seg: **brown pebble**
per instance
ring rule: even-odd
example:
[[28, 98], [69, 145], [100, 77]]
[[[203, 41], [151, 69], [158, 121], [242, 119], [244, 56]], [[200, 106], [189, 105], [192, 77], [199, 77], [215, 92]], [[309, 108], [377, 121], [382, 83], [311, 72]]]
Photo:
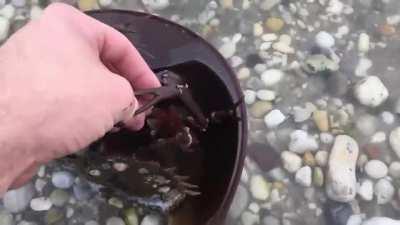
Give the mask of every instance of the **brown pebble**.
[[268, 112], [272, 109], [272, 105], [270, 102], [266, 101], [257, 101], [251, 106], [250, 110], [249, 110], [252, 116], [256, 118], [261, 118]]
[[327, 111], [319, 110], [317, 110], [313, 112], [313, 117], [314, 121], [318, 128], [321, 132], [325, 132], [329, 131], [329, 122], [328, 115]]
[[380, 150], [379, 146], [372, 144], [368, 144], [364, 146], [363, 149], [365, 153], [368, 157], [370, 159], [381, 159], [382, 153], [381, 148]]
[[383, 35], [388, 36], [394, 35], [396, 32], [396, 28], [393, 26], [388, 24], [384, 24], [384, 25], [379, 26], [379, 30]]
[[285, 188], [285, 184], [279, 181], [275, 182], [273, 182], [273, 186], [272, 184], [273, 189], [282, 190]]
[[282, 30], [284, 26], [285, 25], [283, 20], [279, 18], [275, 17], [271, 17], [266, 20], [266, 26], [269, 30], [274, 32], [278, 32]]
[[303, 158], [304, 164], [309, 166], [314, 167], [316, 164], [316, 162], [315, 158], [311, 152], [306, 152], [303, 156]]

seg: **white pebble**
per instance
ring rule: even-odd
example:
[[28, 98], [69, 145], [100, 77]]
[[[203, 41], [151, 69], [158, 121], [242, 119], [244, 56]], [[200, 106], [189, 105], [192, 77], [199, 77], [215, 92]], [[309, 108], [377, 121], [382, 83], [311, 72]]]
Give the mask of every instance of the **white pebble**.
[[261, 23], [255, 23], [253, 26], [253, 35], [256, 36], [260, 36], [262, 35], [264, 31], [263, 32], [263, 27]]
[[73, 184], [74, 182], [74, 178], [71, 173], [64, 171], [59, 171], [61, 172], [57, 172], [53, 173], [52, 178], [52, 182], [55, 187], [62, 189], [66, 189], [70, 188]]
[[15, 11], [16, 11], [14, 6], [10, 4], [5, 5], [3, 8], [0, 9], [0, 16], [2, 16], [8, 19], [12, 19], [15, 15]]
[[4, 194], [3, 199], [3, 204], [4, 206], [9, 212], [16, 213], [23, 211], [29, 204], [34, 195], [34, 188], [31, 182], [17, 189], [11, 190], [10, 190]]
[[373, 143], [381, 143], [385, 141], [386, 141], [386, 136], [385, 132], [381, 131], [379, 132], [377, 132], [373, 135], [372, 136], [370, 142]]
[[369, 35], [365, 33], [361, 33], [359, 36], [358, 43], [358, 50], [363, 53], [365, 53], [369, 51], [370, 47], [370, 39]]
[[301, 157], [294, 153], [287, 151], [285, 151], [281, 153], [281, 158], [283, 166], [288, 172], [293, 173], [300, 169], [301, 165], [302, 165], [302, 161]]
[[260, 219], [260, 215], [259, 214], [255, 214], [248, 211], [247, 211], [242, 214], [241, 219], [242, 225], [255, 225], [259, 224]]
[[266, 181], [261, 175], [256, 175], [252, 177], [250, 181], [250, 191], [252, 195], [255, 199], [263, 201], [267, 200], [270, 194], [271, 184]]
[[344, 4], [341, 1], [337, 0], [330, 0], [327, 8], [326, 9], [327, 12], [331, 14], [338, 15], [342, 13], [344, 8]]
[[234, 69], [235, 68], [241, 65], [242, 63], [243, 65], [243, 59], [240, 57], [235, 55], [230, 58], [231, 65]]
[[4, 17], [0, 17], [0, 41], [2, 41], [6, 40], [9, 34], [10, 23], [8, 19]]
[[239, 70], [237, 74], [237, 78], [240, 80], [244, 80], [250, 77], [250, 70], [246, 67], [244, 67], [240, 69]]
[[289, 150], [296, 153], [300, 153], [301, 154], [306, 152], [307, 151], [314, 151], [318, 149], [318, 143], [315, 138], [311, 136], [306, 132], [302, 130], [294, 130], [290, 135], [290, 137]]
[[361, 225], [362, 222], [365, 217], [365, 215], [363, 214], [354, 214], [350, 216], [348, 220], [346, 225]]
[[352, 201], [355, 197], [356, 193], [356, 164], [358, 156], [359, 150], [358, 144], [352, 137], [345, 135], [338, 135], [332, 148], [331, 153], [329, 158], [326, 191], [329, 198], [336, 201], [343, 202], [348, 202]]
[[335, 40], [333, 36], [327, 32], [325, 31], [321, 31], [316, 35], [315, 39], [316, 43], [319, 47], [327, 49], [332, 48], [335, 44]]
[[41, 14], [42, 16], [43, 10], [43, 9], [38, 6], [32, 6], [31, 10], [30, 11], [30, 19], [32, 19], [32, 20], [40, 18]]
[[358, 63], [356, 68], [355, 69], [355, 75], [359, 77], [363, 77], [367, 76], [367, 72], [372, 66], [372, 61], [370, 59], [366, 58], [361, 58]]
[[389, 167], [389, 174], [394, 178], [400, 178], [400, 162], [398, 161], [394, 161], [396, 162], [392, 162]]
[[294, 49], [285, 43], [283, 42], [277, 42], [272, 45], [272, 47], [273, 49], [279, 52], [287, 54], [292, 54], [296, 51]]
[[43, 188], [46, 186], [47, 182], [43, 179], [40, 179], [40, 178], [36, 180], [35, 183], [35, 188], [38, 192], [42, 192]]
[[273, 109], [275, 110], [271, 110], [264, 118], [264, 121], [267, 127], [270, 128], [274, 128], [278, 126], [285, 121], [286, 117], [285, 116], [280, 110], [276, 109]]
[[400, 225], [400, 220], [396, 220], [386, 217], [373, 217], [363, 222], [361, 225]]
[[292, 43], [292, 39], [291, 36], [290, 36], [286, 34], [282, 34], [281, 36], [280, 34], [279, 41], [280, 42], [281, 42], [287, 45], [290, 45]]
[[312, 178], [312, 171], [310, 167], [309, 166], [305, 166], [303, 167], [297, 171], [295, 177], [295, 181], [299, 184], [304, 187], [309, 187], [311, 186]]
[[111, 5], [113, 1], [114, 0], [98, 0], [99, 4], [102, 8], [106, 8], [110, 6], [111, 6]]
[[382, 161], [376, 160], [371, 160], [367, 162], [365, 166], [365, 171], [368, 176], [374, 179], [378, 179], [382, 178], [386, 176], [388, 172], [388, 169], [386, 165]]
[[278, 39], [278, 36], [276, 34], [272, 33], [267, 33], [269, 34], [265, 34], [261, 36], [261, 39], [266, 42], [270, 42], [274, 41]]
[[256, 73], [262, 75], [267, 68], [268, 67], [264, 64], [258, 64], [254, 66], [254, 69]]
[[236, 50], [236, 43], [232, 41], [229, 41], [225, 43], [219, 48], [219, 51], [222, 55], [223, 57], [228, 58], [232, 57], [235, 54]]
[[40, 177], [44, 177], [46, 173], [46, 166], [45, 165], [41, 165], [39, 168], [37, 175]]
[[325, 167], [327, 164], [329, 155], [327, 151], [318, 151], [315, 155], [315, 159], [317, 164], [322, 167]]
[[107, 225], [125, 225], [125, 223], [121, 218], [117, 217], [111, 217], [107, 219], [106, 224]]
[[170, 5], [169, 0], [142, 0], [143, 4], [147, 7], [152, 10], [161, 10], [165, 9]]
[[385, 111], [381, 113], [381, 115], [383, 122], [389, 125], [393, 124], [395, 120], [395, 117], [391, 112]]
[[270, 42], [263, 42], [260, 46], [260, 50], [262, 51], [266, 51], [270, 49], [272, 45], [272, 43]]
[[14, 6], [19, 7], [24, 7], [26, 4], [26, 0], [12, 0], [11, 2]]
[[373, 199], [374, 189], [374, 185], [372, 181], [370, 180], [364, 180], [361, 184], [358, 190], [358, 193], [363, 200], [367, 201], [371, 201]]
[[281, 70], [275, 69], [271, 69], [264, 71], [261, 75], [261, 79], [264, 83], [268, 87], [276, 85], [279, 81], [280, 82], [284, 75], [284, 74]]
[[256, 92], [252, 90], [245, 90], [244, 93], [244, 99], [246, 104], [250, 105], [254, 103], [256, 99]]
[[367, 114], [366, 114], [359, 117], [356, 122], [356, 127], [363, 135], [368, 136], [372, 135], [376, 130], [376, 121], [377, 121], [375, 117], [371, 115]]
[[256, 203], [254, 202], [249, 205], [249, 210], [256, 214], [260, 211], [260, 206]]
[[377, 204], [380, 205], [386, 204], [390, 202], [392, 199], [395, 193], [395, 190], [391, 182], [386, 179], [380, 179], [375, 185], [374, 189], [376, 197], [377, 197]]
[[49, 210], [52, 206], [52, 203], [49, 198], [41, 197], [37, 198], [32, 199], [30, 203], [30, 207], [35, 211], [45, 211]]
[[354, 93], [356, 98], [358, 99], [361, 104], [371, 107], [376, 107], [383, 103], [388, 98], [389, 94], [388, 90], [379, 78], [375, 76], [369, 76], [360, 81], [356, 84]]
[[256, 94], [259, 99], [262, 100], [267, 101], [271, 101], [275, 99], [276, 97], [276, 92], [269, 90], [264, 89], [262, 90], [258, 90]]
[[396, 154], [399, 158], [400, 156], [400, 127], [398, 127], [391, 131], [389, 138], [389, 142], [392, 149]]
[[293, 109], [294, 122], [295, 121], [297, 123], [303, 122], [307, 120], [311, 117], [312, 113], [315, 110], [308, 107], [303, 108], [298, 106], [294, 106]]

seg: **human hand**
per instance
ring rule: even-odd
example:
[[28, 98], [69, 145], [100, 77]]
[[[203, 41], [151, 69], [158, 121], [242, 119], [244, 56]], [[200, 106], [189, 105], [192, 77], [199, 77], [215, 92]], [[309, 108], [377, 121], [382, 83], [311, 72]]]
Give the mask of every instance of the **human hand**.
[[49, 6], [39, 19], [32, 21], [12, 36], [0, 49], [0, 194], [11, 185], [18, 186], [30, 179], [38, 165], [75, 152], [84, 148], [101, 137], [117, 123], [122, 121], [131, 129], [140, 129], [144, 123], [144, 114], [131, 118], [140, 104], [134, 95], [134, 90], [158, 87], [160, 85], [156, 77], [127, 38], [112, 28], [97, 21], [69, 6], [58, 3]]

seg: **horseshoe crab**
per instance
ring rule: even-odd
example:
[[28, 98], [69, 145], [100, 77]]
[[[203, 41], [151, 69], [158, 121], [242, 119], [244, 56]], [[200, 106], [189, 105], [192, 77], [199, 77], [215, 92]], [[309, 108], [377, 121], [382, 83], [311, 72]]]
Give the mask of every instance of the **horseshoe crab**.
[[125, 202], [136, 204], [148, 210], [155, 210], [167, 216], [169, 225], [219, 225], [223, 223], [239, 181], [245, 155], [247, 132], [246, 113], [238, 83], [232, 71], [223, 58], [214, 48], [194, 33], [172, 22], [144, 13], [116, 10], [87, 12], [89, 15], [117, 29], [133, 42], [151, 68], [158, 76], [162, 84], [162, 88], [150, 90], [135, 90], [138, 98], [147, 96], [148, 102], [137, 114], [153, 107], [152, 112], [147, 118], [145, 128], [138, 132], [134, 132], [124, 129], [123, 124], [118, 124], [119, 131], [108, 134], [100, 140], [90, 146], [88, 151], [64, 159], [66, 166], [77, 168], [86, 179], [98, 185], [104, 196], [117, 196]]

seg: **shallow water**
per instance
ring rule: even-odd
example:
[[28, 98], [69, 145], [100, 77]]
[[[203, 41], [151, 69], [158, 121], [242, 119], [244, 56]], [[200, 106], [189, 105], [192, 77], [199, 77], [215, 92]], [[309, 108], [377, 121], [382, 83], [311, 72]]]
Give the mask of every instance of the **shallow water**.
[[[234, 69], [245, 93], [249, 114], [249, 152], [236, 198], [230, 212], [227, 224], [240, 225], [287, 225], [346, 224], [349, 214], [360, 215], [364, 220], [378, 216], [400, 219], [399, 206], [400, 175], [393, 169], [399, 159], [389, 141], [391, 131], [400, 125], [398, 116], [400, 91], [397, 87], [400, 82], [399, 70], [400, 46], [400, 1], [394, 0], [223, 0], [216, 1], [196, 0], [162, 0], [156, 1], [114, 0], [107, 8], [141, 10], [159, 15], [190, 28], [212, 43], [227, 59]], [[280, 158], [281, 153], [288, 150], [292, 132], [299, 129], [307, 132], [317, 143], [317, 149], [306, 149], [314, 158], [317, 151], [325, 151], [330, 154], [335, 136], [339, 134], [349, 135], [357, 142], [360, 149], [355, 172], [358, 184], [368, 179], [374, 184], [383, 179], [388, 180], [395, 191], [385, 203], [377, 204], [379, 187], [374, 187], [372, 199], [364, 199], [358, 194], [350, 202], [340, 204], [344, 208], [335, 219], [327, 220], [326, 212], [336, 207], [331, 205], [326, 206], [328, 199], [324, 188], [315, 184], [315, 180], [308, 185], [295, 180], [297, 171], [290, 173], [284, 168]], [[378, 76], [388, 91], [388, 96], [378, 107], [362, 105], [354, 93], [360, 80], [373, 76]], [[75, 212], [60, 221], [64, 224], [83, 224], [91, 220], [98, 220], [96, 206], [103, 207], [108, 204], [93, 198], [84, 202], [71, 198], [69, 205], [61, 208], [63, 216], [72, 207]], [[42, 8], [50, 2], [31, 0], [16, 8], [15, 16], [11, 20], [11, 33], [30, 19], [31, 8], [36, 5]], [[365, 170], [365, 161], [376, 159], [392, 169], [382, 178], [371, 177]], [[15, 221], [32, 221], [43, 225], [42, 215], [28, 209], [23, 212], [12, 214]], [[285, 120], [276, 126], [268, 127], [265, 121], [271, 110], [280, 110]], [[328, 124], [326, 129], [321, 129], [312, 117], [317, 109], [327, 113], [328, 119], [324, 117], [322, 123]], [[48, 184], [53, 169], [57, 170], [57, 165], [47, 165], [46, 175], [34, 179], [34, 184], [41, 180]], [[306, 161], [313, 172], [320, 166], [326, 179], [328, 172], [327, 166]], [[307, 61], [322, 71], [311, 73], [302, 67]], [[271, 69], [279, 69], [280, 78], [272, 79], [271, 73], [264, 72]], [[328, 32], [320, 41], [315, 40], [320, 30]], [[44, 195], [51, 193], [54, 188], [49, 184], [43, 191]], [[114, 208], [109, 215], [121, 216], [119, 208]], [[368, 88], [363, 97], [377, 90], [374, 86]], [[360, 40], [360, 33], [366, 33], [369, 40]], [[96, 1], [86, 0], [94, 3], [91, 8], [101, 8]], [[317, 61], [310, 62], [311, 55], [319, 55]], [[66, 1], [76, 6], [85, 1]], [[264, 178], [261, 183], [255, 181], [258, 174]], [[379, 94], [367, 100], [375, 101]], [[295, 153], [303, 159], [304, 153]], [[19, 5], [17, 1], [12, 1], [11, 5]], [[301, 166], [307, 166], [304, 159]]]

